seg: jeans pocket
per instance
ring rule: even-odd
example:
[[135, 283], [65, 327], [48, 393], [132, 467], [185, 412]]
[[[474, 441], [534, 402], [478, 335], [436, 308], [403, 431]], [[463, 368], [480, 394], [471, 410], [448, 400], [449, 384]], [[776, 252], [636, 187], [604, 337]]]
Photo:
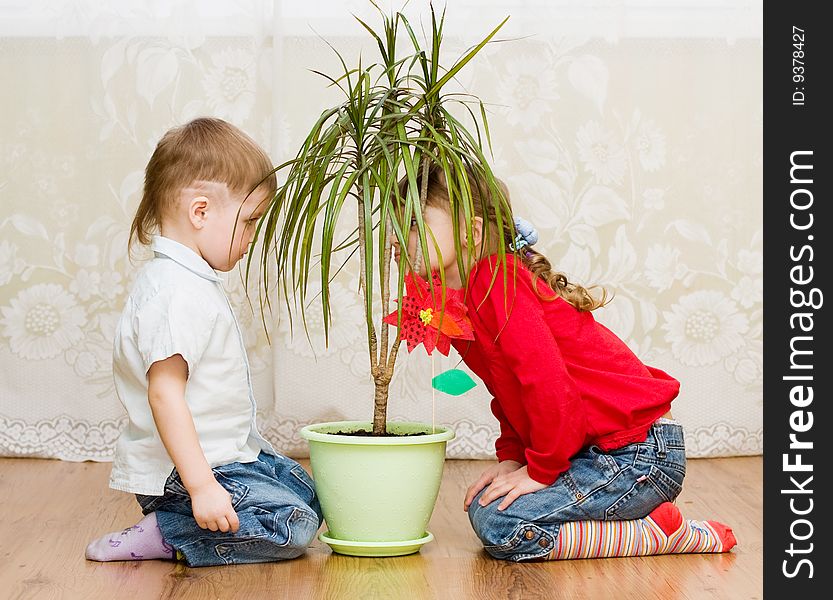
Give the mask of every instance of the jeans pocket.
[[595, 469], [599, 476], [599, 480], [609, 481], [615, 478], [621, 469], [621, 467], [614, 457], [609, 454], [602, 451], [596, 446], [590, 446], [588, 450], [595, 458]]
[[651, 465], [648, 472], [636, 478], [631, 487], [614, 502], [605, 512], [605, 520], [627, 520], [643, 518], [663, 502], [673, 501], [681, 492], [682, 486], [656, 466]]
[[214, 470], [215, 478], [226, 491], [230, 493], [232, 506], [236, 508], [248, 494], [250, 487], [234, 479], [225, 473]]
[[[666, 501], [670, 502], [675, 500], [682, 490], [682, 478], [683, 474], [679, 474], [679, 482], [657, 467], [652, 467], [648, 476], [648, 481]], [[676, 470], [672, 473], [678, 474]]]
[[[226, 473], [229, 469], [225, 469], [228, 465], [223, 467], [212, 469], [213, 474], [217, 482], [230, 494], [232, 505], [236, 508], [249, 492], [248, 486], [234, 479], [232, 475]], [[177, 496], [190, 502], [190, 495], [183, 483], [177, 471], [173, 471], [166, 483], [166, 494]], [[225, 472], [221, 472], [219, 468], [223, 468]]]
[[165, 488], [166, 495], [169, 494], [186, 498], [191, 498], [181, 479], [177, 471], [174, 469], [166, 481]]

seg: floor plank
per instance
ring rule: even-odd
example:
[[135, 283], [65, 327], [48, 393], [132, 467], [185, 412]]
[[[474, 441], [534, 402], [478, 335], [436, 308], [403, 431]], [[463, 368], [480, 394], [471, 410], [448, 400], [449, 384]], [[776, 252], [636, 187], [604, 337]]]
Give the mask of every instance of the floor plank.
[[465, 598], [510, 600], [593, 598], [654, 599], [757, 599], [762, 597], [762, 458], [690, 459], [684, 490], [677, 503], [686, 517], [718, 519], [732, 526], [740, 544], [729, 554], [645, 557], [522, 564], [505, 563], [488, 558], [472, 531], [461, 505], [465, 488], [489, 464], [483, 461], [447, 460], [438, 502], [429, 526], [436, 539], [415, 555], [393, 558], [356, 558], [332, 554], [328, 546], [316, 540], [304, 558], [283, 563], [191, 569], [180, 564], [158, 561], [127, 563], [95, 563], [84, 560], [84, 547], [92, 537], [133, 524], [141, 515], [133, 496], [107, 489], [110, 463], [76, 463], [37, 459], [0, 459], [0, 494], [4, 511], [0, 523], [0, 597], [14, 599], [87, 598], [235, 599], [270, 598], [291, 600], [359, 598], [364, 599], [414, 599]]

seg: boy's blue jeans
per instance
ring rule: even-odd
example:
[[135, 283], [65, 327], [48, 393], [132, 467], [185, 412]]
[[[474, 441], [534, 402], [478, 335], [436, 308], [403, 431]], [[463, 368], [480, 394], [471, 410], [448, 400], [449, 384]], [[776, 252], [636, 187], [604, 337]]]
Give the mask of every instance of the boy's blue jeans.
[[303, 468], [294, 460], [261, 452], [256, 461], [248, 463], [236, 462], [213, 468], [215, 478], [229, 493], [241, 526], [236, 533], [206, 530], [199, 527], [194, 519], [190, 498], [176, 470], [167, 479], [164, 496], [136, 495], [144, 514], [155, 511], [162, 535], [166, 542], [183, 554], [188, 565], [192, 567], [273, 561], [295, 558], [303, 554], [313, 539], [323, 518], [312, 480]]
[[592, 445], [571, 459], [571, 467], [549, 487], [536, 492], [520, 496], [504, 512], [497, 509], [501, 498], [482, 508], [478, 502], [484, 490], [477, 495], [468, 510], [471, 523], [489, 555], [502, 560], [521, 561], [544, 558], [553, 548], [562, 522], [585, 520], [626, 520], [643, 518], [663, 502], [674, 500], [681, 491], [686, 467], [683, 428], [673, 420], [661, 419], [651, 426], [645, 441], [605, 453]]

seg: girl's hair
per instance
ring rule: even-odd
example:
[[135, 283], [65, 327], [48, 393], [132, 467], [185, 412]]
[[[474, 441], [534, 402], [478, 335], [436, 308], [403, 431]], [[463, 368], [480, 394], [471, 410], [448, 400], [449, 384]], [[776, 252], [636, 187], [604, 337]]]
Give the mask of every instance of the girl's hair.
[[151, 233], [159, 228], [162, 215], [175, 204], [182, 189], [199, 180], [225, 183], [231, 192], [248, 194], [260, 187], [265, 187], [269, 195], [276, 191], [276, 179], [271, 161], [265, 151], [251, 138], [238, 128], [225, 121], [214, 118], [198, 118], [179, 127], [173, 128], [166, 132], [158, 143], [146, 167], [143, 195], [130, 228], [129, 246], [135, 240], [144, 245], [149, 245]]
[[[487, 256], [498, 251], [497, 234], [503, 238], [504, 246], [508, 249], [517, 236], [511, 211], [508, 188], [501, 180], [496, 179], [503, 198], [497, 198], [491, 193], [483, 175], [470, 167], [466, 167], [474, 213], [483, 219], [484, 231], [481, 257]], [[601, 287], [601, 299], [595, 298], [588, 289], [578, 284], [568, 281], [566, 275], [553, 269], [552, 265], [544, 255], [528, 246], [515, 252], [515, 256], [531, 271], [534, 291], [542, 300], [553, 300], [559, 296], [580, 311], [591, 311], [608, 303], [607, 292]], [[428, 184], [427, 205], [450, 211], [450, 199], [444, 173], [441, 167], [435, 164], [430, 167], [428, 173]], [[548, 297], [541, 295], [537, 285], [539, 279], [543, 280], [556, 295]], [[502, 224], [500, 232], [495, 208], [499, 204], [503, 204]], [[400, 181], [400, 194], [403, 198], [407, 188], [407, 178]], [[417, 176], [421, 186], [421, 173]], [[599, 286], [593, 286], [589, 289], [594, 289]]]

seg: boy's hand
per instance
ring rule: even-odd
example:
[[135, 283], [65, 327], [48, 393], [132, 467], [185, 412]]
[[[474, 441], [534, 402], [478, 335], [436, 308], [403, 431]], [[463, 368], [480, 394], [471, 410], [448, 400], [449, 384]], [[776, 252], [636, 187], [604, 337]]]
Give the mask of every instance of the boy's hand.
[[484, 471], [478, 480], [469, 487], [466, 494], [464, 502], [464, 511], [467, 511], [475, 496], [485, 487], [491, 483], [497, 478], [520, 469], [522, 465], [518, 462], [511, 460], [507, 460], [493, 465]]
[[549, 486], [536, 481], [529, 477], [526, 465], [511, 472], [495, 477], [479, 501], [480, 506], [486, 506], [498, 498], [505, 496], [499, 505], [498, 510], [504, 510], [510, 506], [519, 496], [541, 490]]
[[214, 480], [188, 491], [191, 497], [193, 515], [199, 527], [213, 531], [231, 532], [236, 533], [239, 528], [239, 520], [231, 502], [230, 494], [215, 480]]

